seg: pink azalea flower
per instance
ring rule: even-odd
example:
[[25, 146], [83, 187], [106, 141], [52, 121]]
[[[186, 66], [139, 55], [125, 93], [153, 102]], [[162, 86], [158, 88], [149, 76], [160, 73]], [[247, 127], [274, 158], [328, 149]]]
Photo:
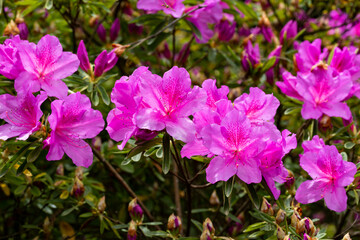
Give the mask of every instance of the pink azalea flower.
[[242, 180], [247, 183], [258, 183], [262, 180], [261, 172], [259, 167], [260, 163], [257, 156], [261, 150], [265, 147], [265, 143], [263, 141], [259, 141], [259, 136], [253, 132], [253, 129], [250, 122], [242, 111], [241, 111], [235, 109], [226, 114], [226, 115], [222, 120], [220, 125], [212, 124], [207, 126], [202, 130], [201, 135], [204, 141], [204, 145], [208, 148], [210, 152], [217, 156], [212, 159], [206, 171], [206, 178], [208, 182], [213, 183], [220, 181], [226, 181], [235, 174]]
[[44, 142], [44, 146], [49, 146], [49, 151], [46, 157], [49, 160], [60, 160], [65, 153], [72, 159], [75, 165], [79, 166], [88, 167], [92, 164], [93, 158], [93, 154], [90, 146], [82, 139], [94, 137], [101, 132], [104, 126], [104, 121], [101, 112], [91, 109], [91, 103], [88, 97], [77, 92], [68, 96], [62, 100], [56, 100], [52, 102], [51, 107], [52, 112], [48, 119], [52, 130], [50, 136]]
[[39, 121], [43, 114], [40, 108], [41, 104], [46, 100], [47, 96], [44, 92], [40, 92], [40, 94], [35, 97], [32, 93], [27, 92], [23, 92], [18, 94], [18, 96], [14, 96], [7, 94], [0, 95], [0, 118], [5, 120], [7, 124], [0, 126], [0, 140], [6, 140], [13, 137], [18, 136], [17, 140], [25, 140], [32, 134], [40, 129], [41, 125]]
[[5, 77], [9, 79], [13, 79], [17, 78], [20, 73], [24, 70], [23, 66], [20, 60], [19, 54], [19, 50], [18, 48], [20, 44], [22, 45], [26, 44], [30, 47], [31, 47], [35, 48], [35, 44], [29, 42], [25, 40], [21, 40], [19, 36], [17, 35], [12, 38], [8, 39], [7, 39], [3, 42], [5, 43], [0, 45], [0, 74], [4, 75]]
[[283, 93], [290, 97], [303, 101], [303, 98], [297, 90], [296, 87], [297, 82], [297, 78], [287, 71], [284, 71], [282, 75], [282, 77], [284, 81], [282, 82], [276, 82], [276, 85], [280, 88]]
[[256, 43], [254, 47], [253, 46], [250, 40], [245, 45], [244, 49], [242, 53], [242, 60], [241, 58], [242, 65], [245, 71], [249, 71], [250, 67], [253, 68], [254, 68], [256, 64], [260, 63], [260, 52], [259, 45]]
[[84, 43], [83, 40], [81, 40], [78, 47], [77, 54], [78, 58], [80, 62], [80, 67], [83, 71], [88, 72], [91, 70], [91, 65], [89, 61], [88, 54]]
[[42, 89], [50, 96], [54, 96], [60, 98], [66, 97], [68, 90], [68, 88], [65, 83], [60, 80], [73, 74], [79, 68], [79, 61], [76, 55], [70, 52], [64, 52], [58, 39], [54, 36], [46, 35], [40, 39], [36, 47], [32, 47], [32, 45], [26, 44], [22, 44], [18, 47], [20, 59], [25, 70], [20, 74], [19, 74], [15, 80], [15, 88], [17, 92], [25, 90], [25, 91], [36, 92]]
[[231, 40], [235, 33], [236, 27], [236, 22], [225, 18], [223, 18], [217, 25], [216, 23], [215, 29], [218, 34], [218, 37], [220, 41], [222, 41], [227, 42]]
[[335, 29], [333, 29], [329, 30], [328, 33], [329, 35], [338, 34], [336, 33], [341, 34], [346, 28], [346, 26], [343, 26], [338, 28], [334, 28], [335, 27], [345, 24], [348, 18], [347, 14], [342, 12], [340, 9], [336, 9], [338, 10], [332, 10], [329, 15], [329, 19], [328, 23], [330, 27]]
[[275, 199], [278, 199], [280, 195], [280, 190], [276, 189], [275, 182], [282, 183], [286, 182], [288, 174], [288, 170], [284, 167], [281, 159], [292, 149], [296, 148], [297, 145], [296, 136], [295, 134], [289, 135], [291, 134], [288, 130], [284, 130], [281, 137], [276, 141], [267, 141], [267, 144], [264, 150], [262, 151], [260, 159], [260, 169], [263, 176], [269, 188], [273, 194]]
[[139, 94], [139, 86], [141, 78], [145, 79], [154, 78], [153, 74], [149, 71], [147, 67], [139, 67], [128, 77], [123, 77], [115, 83], [111, 96], [112, 102], [115, 103], [116, 108], [110, 111], [107, 118], [108, 125], [106, 129], [113, 140], [123, 142], [117, 147], [121, 150], [124, 148], [128, 140], [133, 136], [143, 139], [150, 139], [156, 136], [158, 132], [148, 132], [137, 127], [135, 123], [135, 116], [142, 105], [142, 98]]
[[313, 140], [305, 141], [301, 144], [304, 150], [304, 152], [312, 152], [316, 153], [321, 149], [325, 147], [325, 144], [322, 138], [318, 138], [320, 137], [317, 135], [316, 135], [311, 139]]
[[308, 180], [302, 183], [297, 190], [295, 197], [297, 201], [303, 204], [307, 204], [312, 203], [324, 198], [328, 208], [339, 213], [347, 209], [347, 196], [344, 187], [352, 183], [354, 179], [354, 176], [357, 170], [355, 163], [344, 161], [335, 146], [327, 146], [327, 145], [316, 152], [310, 151], [304, 152], [300, 159], [300, 166], [311, 176], [313, 180]]
[[[287, 22], [280, 32], [280, 36], [279, 39], [281, 44], [285, 43], [284, 42], [284, 40], [288, 40], [294, 38], [297, 34], [297, 21], [293, 20], [291, 20]], [[286, 34], [286, 39], [285, 39], [284, 38]]]
[[304, 99], [304, 103], [301, 112], [304, 119], [319, 119], [324, 114], [329, 116], [340, 117], [347, 119], [351, 119], [351, 113], [349, 108], [346, 104], [342, 102], [348, 95], [352, 87], [352, 82], [348, 73], [340, 74], [342, 75], [333, 76], [333, 69], [329, 67], [326, 71], [322, 65], [315, 68], [311, 73], [305, 74], [299, 73], [296, 86], [297, 90], [301, 94]]
[[194, 136], [195, 128], [194, 124], [188, 117], [202, 108], [206, 99], [206, 95], [196, 86], [191, 89], [191, 80], [188, 72], [183, 68], [175, 67], [164, 73], [163, 79], [156, 75], [147, 79], [143, 78], [141, 79], [140, 90], [140, 94], [143, 98], [144, 108], [140, 108], [136, 116], [136, 124], [139, 128], [154, 131], [160, 131], [166, 129], [167, 132], [176, 139], [188, 142], [192, 140]]
[[185, 9], [185, 7], [183, 3], [183, 0], [139, 0], [137, 3], [137, 8], [140, 9], [150, 11], [158, 11], [162, 10], [163, 12], [167, 14], [171, 14], [174, 18], [178, 18], [181, 17]]
[[245, 113], [251, 124], [254, 129], [252, 130], [261, 133], [267, 133], [268, 136], [273, 139], [277, 139], [279, 136], [279, 132], [273, 123], [276, 111], [280, 104], [279, 100], [271, 94], [266, 94], [258, 88], [250, 88], [250, 93], [248, 94], [244, 93], [234, 101], [234, 106], [240, 111]]
[[325, 47], [324, 52], [321, 52], [321, 39], [316, 39], [311, 43], [307, 40], [301, 43], [298, 48], [298, 53], [295, 54], [296, 61], [296, 65], [298, 68], [300, 72], [310, 72], [312, 68], [326, 57], [328, 53], [326, 48]]

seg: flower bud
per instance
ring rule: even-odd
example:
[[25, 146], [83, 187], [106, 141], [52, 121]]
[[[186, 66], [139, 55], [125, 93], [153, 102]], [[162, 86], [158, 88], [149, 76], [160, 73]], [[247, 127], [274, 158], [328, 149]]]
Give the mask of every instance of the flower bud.
[[136, 240], [137, 235], [136, 233], [137, 225], [132, 219], [129, 225], [127, 237], [128, 240]]
[[106, 207], [105, 196], [104, 196], [100, 198], [98, 203], [97, 207], [100, 213], [103, 213], [104, 212]]
[[51, 231], [51, 223], [49, 219], [49, 217], [46, 217], [43, 224], [43, 230], [45, 234], [49, 234]]
[[171, 214], [168, 219], [167, 227], [169, 231], [170, 231], [173, 236], [178, 236], [180, 234], [182, 227], [182, 223], [180, 217], [176, 216], [173, 214]]
[[130, 45], [113, 44], [112, 44], [112, 47], [115, 48], [114, 53], [115, 53], [117, 57], [119, 57], [124, 53], [126, 49], [130, 47]]
[[28, 38], [29, 32], [27, 26], [25, 22], [21, 22], [23, 23], [19, 23], [17, 26], [19, 30], [19, 35], [22, 40], [27, 40]]
[[20, 31], [16, 24], [12, 19], [7, 25], [4, 30], [3, 35], [8, 36], [14, 36], [19, 34], [20, 32]]
[[110, 38], [111, 42], [115, 41], [118, 36], [118, 35], [120, 31], [120, 20], [117, 18], [116, 18], [112, 25], [110, 29]]
[[106, 30], [102, 23], [101, 22], [98, 26], [97, 30], [96, 31], [101, 41], [106, 42]]
[[206, 218], [204, 222], [203, 223], [203, 231], [207, 230], [205, 229], [209, 230], [209, 231], [212, 235], [215, 234], [215, 229], [212, 222], [209, 218]]
[[290, 235], [286, 235], [283, 239], [284, 240], [291, 240]]
[[278, 211], [275, 219], [277, 224], [279, 224], [284, 221], [284, 220], [286, 216], [286, 212], [284, 210], [280, 209], [278, 210], [280, 211]]
[[130, 216], [132, 220], [139, 224], [140, 223], [142, 222], [143, 218], [143, 211], [139, 204], [137, 203], [137, 199], [135, 198], [129, 203], [128, 207], [128, 211]]
[[83, 180], [83, 168], [80, 166], [78, 166], [75, 171], [75, 177], [76, 177], [81, 180]]
[[214, 190], [211, 195], [209, 201], [212, 206], [216, 206], [220, 205], [220, 201], [216, 192], [216, 190]]
[[347, 233], [343, 238], [342, 240], [351, 240], [349, 233]]
[[96, 136], [96, 137], [92, 139], [92, 144], [95, 148], [95, 150], [96, 148], [99, 152], [101, 149], [102, 142], [100, 137], [98, 136]]
[[279, 226], [277, 226], [277, 239], [279, 240], [283, 240], [285, 237], [285, 233], [281, 227]]
[[60, 164], [59, 164], [56, 170], [56, 174], [62, 176], [64, 176], [64, 167], [62, 163]]
[[298, 223], [301, 219], [302, 212], [301, 209], [302, 208], [296, 207], [295, 206], [294, 211], [291, 217], [291, 225], [296, 228]]
[[289, 170], [288, 171], [288, 175], [284, 184], [286, 188], [287, 189], [291, 189], [295, 182], [295, 178], [293, 172]]
[[329, 130], [330, 130], [330, 132], [333, 127], [331, 122], [331, 118], [329, 116], [325, 115], [323, 115], [318, 123], [319, 130], [324, 133], [325, 133]]
[[77, 198], [81, 197], [84, 193], [85, 189], [83, 184], [81, 180], [76, 176], [75, 177], [75, 178], [73, 186], [71, 191], [71, 195], [72, 195]]
[[270, 215], [274, 215], [274, 211], [270, 203], [264, 198], [263, 197], [263, 201], [261, 207], [261, 211], [264, 213], [266, 213]]
[[200, 240], [212, 240], [214, 239], [211, 234], [209, 230], [205, 229], [205, 231], [204, 229], [200, 237]]
[[101, 17], [97, 15], [92, 17], [89, 19], [89, 26], [93, 28], [94, 27], [96, 26], [100, 18]]
[[296, 231], [298, 234], [303, 233], [305, 233], [311, 236], [314, 236], [316, 229], [311, 219], [310, 219], [306, 217], [300, 221], [298, 222], [296, 227]]

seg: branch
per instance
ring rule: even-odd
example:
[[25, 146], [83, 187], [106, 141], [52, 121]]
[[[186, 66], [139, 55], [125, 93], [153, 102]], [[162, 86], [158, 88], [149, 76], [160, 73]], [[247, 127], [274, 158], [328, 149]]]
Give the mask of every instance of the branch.
[[131, 196], [134, 198], [137, 198], [137, 201], [144, 211], [144, 212], [150, 220], [150, 221], [154, 221], [154, 218], [146, 207], [143, 203], [137, 196], [134, 192], [126, 182], [120, 175], [112, 165], [102, 156], [100, 152], [99, 152], [92, 146], [91, 145], [94, 154], [105, 166], [109, 171], [113, 173], [116, 178], [121, 184], [129, 194]]
[[148, 40], [149, 40], [156, 37], [166, 30], [166, 29], [171, 27], [181, 20], [188, 16], [190, 14], [202, 8], [203, 8], [203, 6], [199, 6], [197, 7], [183, 15], [181, 17], [174, 20], [164, 27], [155, 33], [148, 36], [144, 38], [128, 44], [129, 45], [131, 46], [128, 50], [132, 49], [142, 44]]

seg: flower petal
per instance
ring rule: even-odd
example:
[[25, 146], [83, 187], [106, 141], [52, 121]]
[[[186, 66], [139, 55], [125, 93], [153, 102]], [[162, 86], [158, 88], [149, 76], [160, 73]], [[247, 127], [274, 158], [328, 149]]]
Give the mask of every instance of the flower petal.
[[338, 212], [342, 212], [346, 210], [347, 206], [347, 200], [346, 189], [345, 191], [344, 187], [334, 187], [333, 185], [333, 187], [326, 192], [325, 193], [325, 197], [324, 195], [325, 202], [328, 208], [334, 211]]
[[206, 170], [206, 178], [208, 182], [213, 183], [220, 181], [226, 181], [236, 173], [236, 169], [235, 162], [233, 161], [228, 162], [223, 158], [218, 156], [214, 158], [210, 161], [209, 165]]

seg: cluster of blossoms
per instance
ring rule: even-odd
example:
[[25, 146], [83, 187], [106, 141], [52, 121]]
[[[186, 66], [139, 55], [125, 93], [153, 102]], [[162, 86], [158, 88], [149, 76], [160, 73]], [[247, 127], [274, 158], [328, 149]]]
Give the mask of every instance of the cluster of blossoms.
[[[356, 52], [356, 48], [352, 47], [345, 47], [341, 49], [336, 46], [333, 50], [333, 55], [329, 56], [327, 49], [321, 50], [321, 40], [317, 39], [311, 43], [307, 41], [302, 42], [298, 47], [298, 53], [295, 54], [295, 65], [298, 70], [296, 77], [285, 70], [282, 75], [284, 82], [276, 82], [277, 86], [281, 89], [284, 94], [304, 102], [301, 113], [304, 119], [319, 119], [322, 115], [326, 115], [336, 117], [341, 117], [346, 120], [352, 119], [351, 111], [344, 101], [348, 99], [354, 95], [359, 97], [359, 84], [357, 81], [360, 75], [360, 65], [359, 63], [360, 57]], [[326, 60], [329, 64], [325, 63]]]
[[[51, 108], [52, 112], [48, 119], [52, 132], [44, 141], [44, 147], [49, 147], [48, 160], [60, 160], [65, 152], [77, 166], [89, 167], [94, 159], [90, 146], [82, 139], [95, 137], [104, 127], [104, 122], [101, 112], [91, 109], [91, 103], [87, 96], [77, 93], [68, 94], [68, 87], [61, 79], [68, 77], [78, 70], [80, 62], [75, 54], [68, 52], [64, 52], [58, 39], [54, 36], [46, 35], [36, 44], [20, 39], [18, 35], [6, 40], [0, 47], [0, 73], [10, 79], [14, 79], [14, 86], [18, 96], [4, 94], [0, 96], [1, 101], [0, 108], [0, 117], [8, 123], [0, 127], [0, 139], [6, 139], [17, 136], [19, 140], [25, 140], [32, 134], [41, 129], [40, 120], [43, 114], [40, 108], [42, 103], [49, 97], [55, 97], [59, 99], [51, 102]], [[35, 97], [32, 93], [41, 91]]]
[[[107, 129], [112, 139], [122, 142], [118, 149], [123, 149], [127, 141], [132, 137], [148, 140], [156, 136], [159, 131], [165, 130], [171, 136], [186, 143], [181, 152], [183, 157], [190, 157], [196, 155], [206, 155], [213, 158], [207, 169], [207, 180], [212, 183], [219, 181], [226, 181], [235, 174], [246, 183], [259, 183], [264, 178], [277, 199], [281, 192], [275, 188], [274, 181], [284, 183], [289, 172], [284, 168], [281, 160], [283, 156], [296, 146], [296, 137], [286, 130], [281, 133], [274, 124], [274, 118], [279, 102], [275, 97], [266, 94], [258, 88], [251, 88], [249, 94], [244, 94], [232, 103], [227, 97], [229, 90], [226, 86], [216, 88], [216, 80], [209, 79], [204, 81], [201, 88], [197, 86], [191, 88], [191, 80], [187, 71], [182, 68], [174, 67], [165, 73], [163, 77], [153, 74], [145, 67], [139, 67], [130, 77], [123, 77], [116, 82], [111, 97], [116, 106], [109, 114], [107, 118], [108, 125]], [[194, 116], [191, 121], [190, 116]]]

